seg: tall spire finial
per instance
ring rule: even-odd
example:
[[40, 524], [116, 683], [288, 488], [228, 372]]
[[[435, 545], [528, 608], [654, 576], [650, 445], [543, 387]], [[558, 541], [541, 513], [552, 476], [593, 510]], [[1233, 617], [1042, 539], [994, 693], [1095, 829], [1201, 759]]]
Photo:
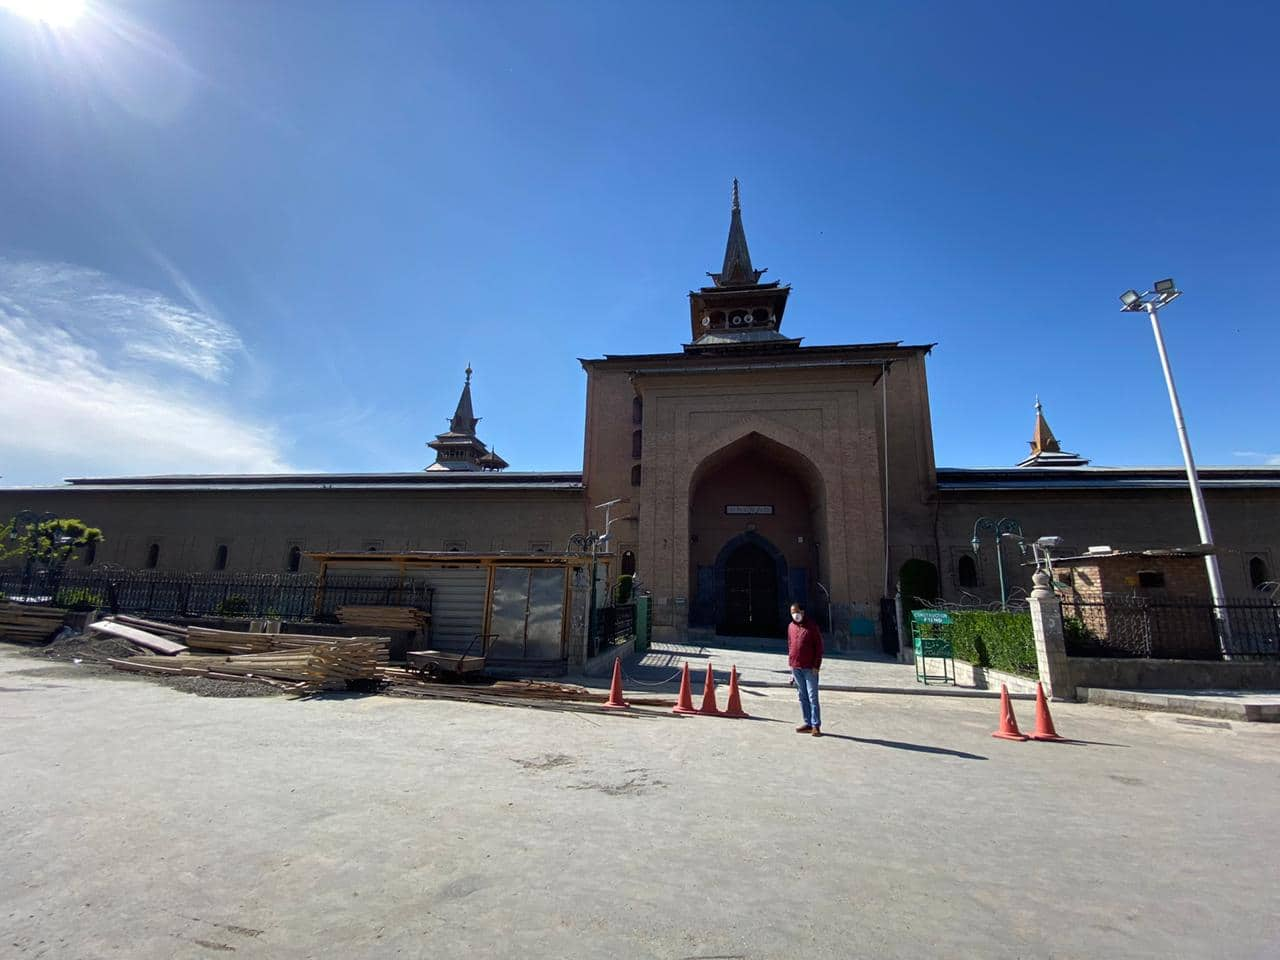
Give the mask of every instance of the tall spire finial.
[[469, 384], [470, 380], [472, 376], [473, 371], [471, 366], [469, 362], [465, 370], [466, 384]]
[[1038, 415], [1042, 414], [1042, 406], [1037, 393], [1035, 400], [1034, 409]]
[[719, 274], [709, 274], [717, 286], [736, 286], [757, 284], [764, 270], [757, 270], [753, 268], [742, 222], [740, 203], [739, 181], [734, 177], [732, 191], [732, 205], [730, 226], [722, 270]]

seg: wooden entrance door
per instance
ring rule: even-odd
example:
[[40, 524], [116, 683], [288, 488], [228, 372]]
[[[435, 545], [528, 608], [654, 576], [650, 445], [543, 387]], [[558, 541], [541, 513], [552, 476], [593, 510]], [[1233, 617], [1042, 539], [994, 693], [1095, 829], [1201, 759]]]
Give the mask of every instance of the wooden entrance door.
[[738, 547], [725, 561], [725, 578], [724, 615], [717, 627], [718, 634], [744, 636], [777, 636], [779, 632], [778, 611], [778, 582], [776, 561], [761, 547], [751, 542]]

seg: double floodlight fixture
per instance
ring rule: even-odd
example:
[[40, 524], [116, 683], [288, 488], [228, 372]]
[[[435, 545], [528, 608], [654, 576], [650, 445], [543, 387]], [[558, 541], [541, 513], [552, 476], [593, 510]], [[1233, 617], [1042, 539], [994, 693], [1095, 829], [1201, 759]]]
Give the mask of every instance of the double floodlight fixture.
[[1181, 295], [1172, 277], [1154, 282], [1153, 290], [1142, 293], [1130, 289], [1119, 296], [1122, 303], [1122, 311], [1131, 312], [1145, 311], [1149, 308], [1159, 309]]

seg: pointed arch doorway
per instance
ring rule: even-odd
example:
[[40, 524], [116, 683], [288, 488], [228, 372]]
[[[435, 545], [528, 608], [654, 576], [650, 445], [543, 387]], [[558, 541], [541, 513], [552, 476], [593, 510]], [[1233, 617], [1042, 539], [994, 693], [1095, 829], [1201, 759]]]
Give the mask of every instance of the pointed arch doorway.
[[707, 455], [695, 469], [690, 482], [689, 527], [690, 627], [713, 631], [720, 636], [764, 637], [783, 640], [789, 604], [794, 601], [810, 603], [825, 566], [822, 545], [825, 522], [825, 491], [821, 477], [811, 461], [795, 449], [753, 431]]

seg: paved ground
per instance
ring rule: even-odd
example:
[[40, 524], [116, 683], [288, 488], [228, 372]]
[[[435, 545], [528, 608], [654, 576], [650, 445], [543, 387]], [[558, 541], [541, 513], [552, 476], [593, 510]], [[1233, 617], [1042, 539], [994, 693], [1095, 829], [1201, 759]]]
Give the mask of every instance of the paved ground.
[[[639, 686], [673, 679], [677, 682], [684, 663], [689, 661], [698, 689], [708, 661], [712, 663], [718, 681], [727, 682], [731, 666], [737, 666], [741, 682], [750, 685], [771, 685], [786, 684], [790, 676], [784, 643], [743, 639], [729, 642], [718, 637], [718, 645], [658, 643], [643, 653], [628, 658], [624, 665], [629, 680]], [[917, 687], [913, 664], [903, 664], [879, 654], [845, 655], [830, 654], [823, 658], [822, 681], [827, 686], [906, 688]]]
[[17, 958], [317, 957], [904, 958], [1190, 957], [1269, 958], [1280, 955], [1280, 896], [1274, 882], [1280, 826], [1273, 809], [1280, 784], [1280, 732], [1271, 724], [1234, 724], [1071, 704], [1054, 706], [1058, 730], [1089, 743], [1066, 745], [994, 741], [995, 706], [983, 700], [832, 693], [825, 699], [826, 739], [792, 734], [796, 711], [789, 690], [748, 690], [744, 699], [760, 720], [585, 715], [381, 698], [207, 700], [134, 679], [106, 680], [0, 648], [0, 953]]

